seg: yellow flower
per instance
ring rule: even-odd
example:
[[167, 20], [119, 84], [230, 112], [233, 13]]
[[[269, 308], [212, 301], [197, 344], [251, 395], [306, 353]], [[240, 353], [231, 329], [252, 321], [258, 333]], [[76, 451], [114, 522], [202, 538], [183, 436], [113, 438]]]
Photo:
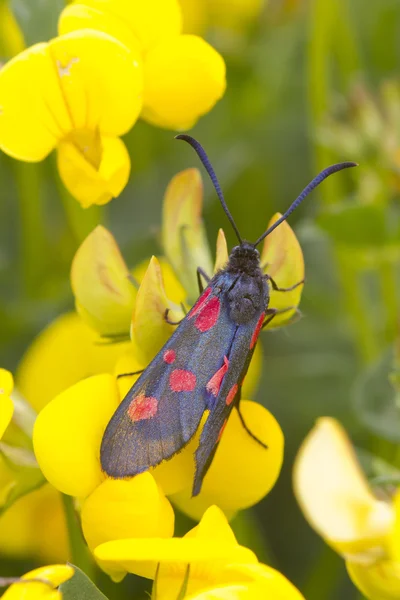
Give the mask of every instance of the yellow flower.
[[181, 11], [177, 0], [153, 0], [144, 3], [139, 0], [78, 0], [65, 8], [60, 17], [59, 24], [59, 32], [63, 34], [85, 28], [96, 29], [110, 34], [121, 41], [135, 53], [140, 52], [143, 60], [144, 76], [144, 88], [142, 118], [157, 126], [173, 129], [187, 129], [193, 126], [200, 117], [209, 111], [222, 96], [225, 90], [225, 65], [221, 56], [199, 36], [181, 35], [182, 25]]
[[324, 418], [319, 420], [304, 442], [297, 457], [294, 470], [294, 488], [299, 503], [308, 521], [327, 542], [345, 558], [348, 571], [354, 582], [368, 599], [395, 600], [400, 596], [400, 562], [391, 550], [390, 539], [393, 534], [394, 512], [393, 505], [374, 496], [357, 461], [353, 450], [344, 430], [334, 419]]
[[23, 576], [18, 582], [13, 584], [2, 596], [3, 600], [21, 600], [22, 597], [25, 600], [62, 600], [62, 594], [57, 589], [60, 585], [71, 578], [74, 574], [74, 570], [72, 566], [68, 565], [49, 565], [51, 566], [42, 567], [29, 572]]
[[0, 369], [0, 441], [12, 418], [14, 410], [14, 406], [11, 397], [11, 393], [13, 389], [13, 378], [10, 372], [9, 372], [4, 369]]
[[[255, 434], [268, 443], [268, 450], [264, 449], [245, 432], [235, 411], [230, 417], [213, 463], [205, 479], [202, 491], [197, 498], [191, 499], [191, 490], [194, 473], [194, 450], [198, 444], [200, 431], [185, 449], [169, 461], [165, 462], [151, 470], [156, 481], [178, 506], [190, 515], [199, 518], [206, 508], [216, 502], [230, 515], [259, 501], [273, 486], [279, 474], [283, 457], [283, 435], [278, 424], [271, 414], [261, 405], [247, 401], [242, 401], [242, 413]], [[101, 440], [105, 429], [121, 398], [115, 379], [110, 375], [105, 374], [92, 377], [78, 383], [59, 395], [43, 409], [36, 420], [33, 439], [36, 457], [43, 472], [49, 482], [62, 492], [81, 498], [85, 498], [96, 491], [106, 480], [99, 461]], [[124, 392], [128, 384], [122, 379], [119, 385]], [[123, 483], [135, 482], [137, 477]], [[117, 486], [118, 480], [112, 483]]]
[[109, 35], [100, 32], [83, 30], [56, 38], [47, 43], [36, 44], [10, 60], [0, 72], [0, 148], [9, 155], [20, 160], [35, 162], [43, 159], [57, 147], [59, 171], [65, 185], [85, 208], [93, 204], [104, 204], [121, 192], [128, 180], [130, 169], [129, 155], [119, 136], [128, 131], [136, 121], [142, 108], [143, 75], [140, 56]]
[[261, 565], [252, 551], [238, 544], [233, 533], [222, 512], [216, 506], [212, 506], [204, 514], [199, 524], [182, 538], [158, 539], [131, 539], [111, 541], [95, 548], [95, 555], [100, 564], [108, 570], [120, 568], [122, 572], [134, 573], [152, 579], [156, 578], [154, 596], [159, 600], [176, 600], [182, 587], [186, 578], [188, 598], [235, 598], [235, 596], [225, 595], [213, 596], [210, 588], [218, 587], [229, 591], [229, 587], [262, 590], [265, 594], [258, 597], [270, 597], [288, 600], [301, 600], [302, 596], [281, 574], [265, 565]]

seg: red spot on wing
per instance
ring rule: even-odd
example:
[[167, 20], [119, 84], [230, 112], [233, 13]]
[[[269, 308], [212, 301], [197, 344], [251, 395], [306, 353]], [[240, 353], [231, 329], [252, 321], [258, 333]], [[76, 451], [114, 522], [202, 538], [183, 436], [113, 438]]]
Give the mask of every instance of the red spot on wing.
[[224, 377], [227, 371], [229, 366], [229, 362], [228, 358], [224, 355], [224, 364], [213, 376], [208, 382], [206, 386], [206, 390], [210, 393], [217, 397]]
[[250, 350], [251, 348], [252, 350], [256, 343], [263, 324], [265, 316], [265, 313], [263, 312], [260, 317], [258, 321], [252, 336], [250, 344]]
[[238, 384], [234, 384], [230, 390], [226, 398], [226, 405], [228, 406], [231, 404], [235, 397], [237, 393], [238, 388]]
[[221, 306], [219, 299], [217, 297], [213, 297], [208, 303], [204, 305], [201, 309], [195, 321], [195, 326], [200, 332], [204, 332], [209, 330], [215, 325], [218, 320]]
[[128, 408], [127, 413], [132, 422], [150, 419], [150, 418], [154, 417], [157, 412], [158, 404], [158, 400], [154, 397], [147, 397], [143, 394], [140, 394], [132, 400]]
[[174, 350], [170, 349], [169, 349], [164, 352], [163, 357], [164, 362], [168, 363], [166, 364], [171, 364], [175, 361], [176, 357], [176, 353]]
[[217, 443], [219, 442], [221, 438], [225, 428], [227, 424], [227, 420], [226, 418], [221, 428], [217, 439]]
[[178, 369], [175, 369], [171, 374], [169, 380], [169, 385], [171, 390], [176, 392], [187, 391], [193, 391], [196, 385], [196, 375], [190, 371]]
[[204, 304], [210, 295], [212, 291], [212, 289], [211, 288], [207, 288], [199, 298], [193, 307], [189, 316], [189, 318], [191, 318], [197, 314], [201, 309]]

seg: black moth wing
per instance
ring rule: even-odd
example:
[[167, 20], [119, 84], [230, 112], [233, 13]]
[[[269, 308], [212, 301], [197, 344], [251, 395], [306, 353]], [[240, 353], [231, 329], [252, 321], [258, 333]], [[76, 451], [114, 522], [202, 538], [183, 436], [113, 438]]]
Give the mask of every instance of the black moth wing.
[[200, 442], [195, 454], [196, 469], [192, 493], [195, 497], [200, 491], [203, 480], [211, 464], [219, 443], [223, 430], [233, 408], [239, 404], [241, 395], [241, 387], [249, 366], [254, 352], [256, 340], [265, 315], [264, 310], [260, 310], [252, 321], [244, 325], [237, 325], [228, 355], [229, 366], [216, 399], [205, 424], [200, 437]]
[[[130, 390], [117, 409], [106, 429], [101, 446], [101, 462], [103, 470], [111, 477], [118, 478], [133, 476], [150, 468], [173, 456], [187, 444], [196, 432], [202, 416], [208, 405], [210, 395], [206, 389], [207, 383], [223, 364], [223, 357], [228, 355], [238, 326], [230, 320], [224, 297], [224, 289], [219, 286], [214, 286], [213, 279], [192, 309], [179, 325], [171, 337]], [[132, 420], [132, 407], [137, 397], [150, 405], [149, 415], [139, 420]], [[183, 388], [192, 386], [189, 375], [180, 377], [182, 372], [192, 374], [195, 379], [194, 388], [175, 392], [180, 379]], [[200, 316], [207, 327], [207, 316], [212, 326], [202, 331], [197, 327]], [[176, 378], [172, 387], [171, 378]]]

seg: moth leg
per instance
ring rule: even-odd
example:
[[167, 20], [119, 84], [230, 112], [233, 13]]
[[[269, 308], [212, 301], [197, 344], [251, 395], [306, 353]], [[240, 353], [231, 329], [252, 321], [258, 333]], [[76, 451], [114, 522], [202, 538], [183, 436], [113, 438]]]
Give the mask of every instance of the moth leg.
[[272, 287], [274, 291], [284, 292], [288, 292], [291, 291], [304, 283], [304, 279], [289, 287], [285, 288], [279, 287], [275, 281], [270, 275], [266, 274], [264, 278], [271, 282]]
[[240, 409], [240, 405], [239, 401], [236, 405], [237, 413], [238, 411], [239, 418], [243, 427], [249, 436], [260, 445], [265, 449], [268, 449], [268, 445], [266, 444], [261, 440], [251, 431], [247, 425], [243, 416]]
[[263, 330], [272, 320], [276, 315], [281, 314], [287, 312], [291, 310], [295, 310], [296, 314], [300, 316], [301, 316], [301, 314], [297, 306], [290, 306], [283, 309], [281, 309], [267, 308], [266, 313], [267, 317], [264, 321], [262, 327]]
[[203, 277], [204, 281], [205, 280], [208, 284], [211, 278], [205, 273], [205, 272], [201, 267], [197, 267], [197, 279], [200, 295], [204, 290], [204, 288], [203, 283], [201, 278]]
[[166, 308], [164, 315], [164, 319], [168, 325], [178, 325], [183, 321], [185, 317], [176, 322], [172, 321], [168, 318], [168, 313], [169, 315], [170, 309], [168, 308]]
[[117, 375], [116, 378], [119, 379], [125, 377], [137, 375], [142, 374], [145, 370], [146, 369], [141, 369], [139, 370], [134, 372], [122, 373]]

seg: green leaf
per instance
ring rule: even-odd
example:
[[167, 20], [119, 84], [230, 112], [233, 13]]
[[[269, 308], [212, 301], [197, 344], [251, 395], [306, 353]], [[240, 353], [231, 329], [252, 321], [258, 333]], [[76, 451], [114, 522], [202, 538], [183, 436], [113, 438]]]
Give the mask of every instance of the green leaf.
[[357, 382], [353, 399], [356, 412], [359, 419], [370, 431], [379, 437], [392, 442], [400, 442], [400, 391], [395, 387], [392, 375], [396, 370], [393, 349], [383, 354], [380, 359], [362, 373]]
[[336, 204], [331, 208], [322, 213], [318, 219], [319, 226], [331, 236], [336, 242], [352, 246], [361, 246], [368, 247], [381, 246], [394, 239], [388, 224], [388, 208], [381, 205], [365, 205], [357, 203], [347, 203]]
[[10, 0], [10, 7], [23, 33], [27, 45], [29, 46], [38, 42], [45, 42], [57, 35], [57, 24], [59, 15], [65, 5], [64, 0]]
[[75, 570], [75, 573], [73, 577], [60, 585], [59, 590], [61, 591], [63, 600], [108, 600], [107, 598], [95, 585], [87, 576], [86, 574], [77, 567], [71, 564]]
[[24, 467], [18, 469], [15, 473], [14, 479], [9, 484], [3, 502], [0, 506], [0, 516], [7, 510], [20, 498], [41, 487], [47, 482], [39, 468]]

